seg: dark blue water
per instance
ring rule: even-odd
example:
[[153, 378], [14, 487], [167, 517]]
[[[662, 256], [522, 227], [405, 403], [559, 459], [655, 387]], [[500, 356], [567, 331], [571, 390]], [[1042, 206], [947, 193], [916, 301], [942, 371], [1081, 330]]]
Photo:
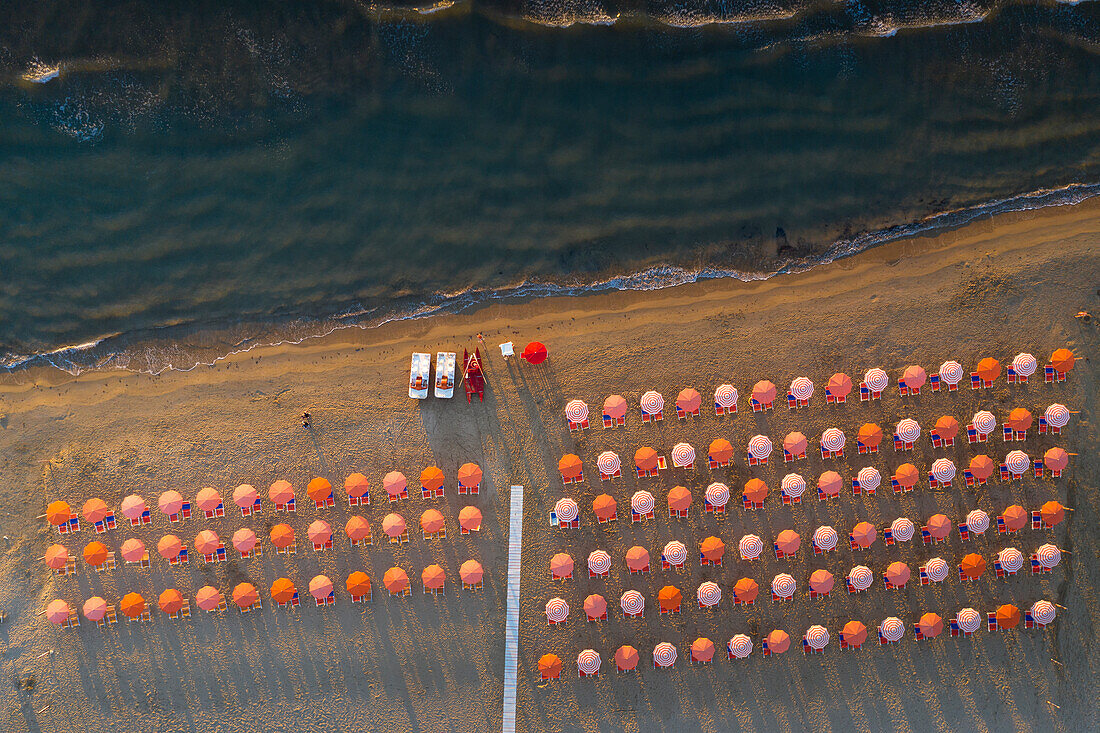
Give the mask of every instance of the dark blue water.
[[147, 370], [188, 367], [238, 348], [466, 305], [494, 295], [613, 287], [656, 287], [704, 276], [763, 277], [833, 259], [919, 227], [951, 225], [993, 209], [1046, 205], [1090, 195], [1100, 178], [1100, 14], [1097, 4], [865, 3], [658, 3], [614, 6], [592, 2], [464, 5], [428, 15], [400, 9], [365, 11], [358, 4], [122, 4], [107, 11], [64, 2], [39, 2], [0, 11], [0, 208], [0, 358], [8, 367], [48, 362], [74, 371], [94, 365]]

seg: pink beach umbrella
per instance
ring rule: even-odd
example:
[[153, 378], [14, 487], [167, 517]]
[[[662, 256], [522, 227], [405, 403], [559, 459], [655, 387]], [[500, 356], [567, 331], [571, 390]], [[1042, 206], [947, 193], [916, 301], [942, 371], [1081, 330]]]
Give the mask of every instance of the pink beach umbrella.
[[1062, 471], [1068, 466], [1070, 454], [1060, 447], [1055, 447], [1046, 451], [1044, 455], [1044, 463], [1046, 467], [1052, 471]]
[[603, 414], [613, 419], [618, 419], [625, 416], [628, 408], [625, 398], [619, 395], [611, 395], [604, 401]]
[[83, 612], [86, 618], [92, 621], [99, 621], [103, 619], [107, 610], [107, 601], [101, 597], [93, 596], [85, 601], [83, 605]]
[[178, 536], [169, 534], [161, 537], [157, 545], [157, 552], [166, 560], [172, 561], [181, 554], [183, 546], [182, 542]]
[[395, 471], [391, 471], [383, 477], [383, 488], [389, 497], [394, 498], [401, 496], [403, 492], [407, 490], [407, 480], [403, 473]]
[[194, 545], [197, 552], [204, 555], [212, 554], [216, 552], [220, 544], [220, 539], [215, 531], [209, 530], [204, 530], [199, 532], [194, 541]]
[[282, 480], [277, 480], [270, 485], [268, 493], [270, 501], [275, 504], [280, 506], [284, 506], [294, 499], [295, 495], [293, 487], [288, 481]]
[[70, 614], [70, 606], [64, 601], [59, 599], [53, 601], [47, 606], [46, 615], [47, 620], [54, 624], [60, 625], [66, 622]]
[[307, 530], [307, 534], [311, 542], [316, 545], [324, 545], [331, 539], [332, 533], [330, 525], [326, 522], [322, 520], [316, 520], [310, 524]]
[[182, 508], [184, 500], [181, 494], [173, 490], [169, 490], [162, 493], [158, 498], [158, 507], [162, 513], [168, 516], [178, 514]]
[[242, 509], [249, 509], [254, 506], [258, 498], [258, 494], [256, 490], [253, 486], [246, 484], [242, 484], [235, 488], [233, 494], [233, 501], [236, 506]]
[[407, 528], [406, 521], [400, 514], [392, 513], [385, 516], [382, 523], [383, 531], [389, 538], [396, 538], [400, 537], [406, 532]]
[[121, 513], [128, 519], [137, 521], [147, 509], [147, 505], [143, 497], [136, 494], [131, 494], [124, 498], [120, 507]]
[[68, 562], [69, 554], [67, 548], [59, 544], [55, 544], [47, 548], [45, 555], [45, 562], [48, 567], [55, 570], [60, 570], [64, 568]]
[[128, 562], [139, 562], [145, 557], [146, 549], [142, 541], [136, 538], [129, 538], [121, 545], [121, 554], [123, 559]]
[[698, 391], [693, 388], [686, 388], [678, 394], [676, 401], [676, 405], [679, 410], [691, 414], [699, 411], [701, 404], [701, 396]]
[[326, 575], [317, 575], [309, 582], [309, 592], [316, 600], [323, 600], [329, 597], [333, 592], [334, 587], [332, 582]]
[[258, 540], [254, 531], [248, 528], [241, 528], [236, 531], [232, 538], [232, 544], [240, 553], [245, 554], [251, 551], [256, 545]]
[[223, 503], [219, 492], [215, 488], [206, 487], [199, 490], [196, 496], [196, 503], [200, 511], [209, 512], [213, 512]]
[[196, 591], [196, 603], [202, 610], [209, 611], [215, 610], [223, 602], [223, 596], [217, 589], [210, 586], [205, 586]]
[[921, 367], [917, 365], [912, 365], [905, 368], [901, 378], [907, 388], [915, 391], [920, 389], [927, 382], [927, 375], [925, 370]]

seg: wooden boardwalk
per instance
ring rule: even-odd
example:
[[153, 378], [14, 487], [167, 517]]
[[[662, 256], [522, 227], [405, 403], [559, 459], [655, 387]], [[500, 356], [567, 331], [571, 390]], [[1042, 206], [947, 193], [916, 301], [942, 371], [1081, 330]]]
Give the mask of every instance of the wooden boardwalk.
[[511, 490], [511, 500], [508, 542], [507, 607], [506, 620], [506, 641], [503, 698], [503, 714], [502, 729], [503, 733], [514, 733], [516, 729], [516, 710], [520, 599], [520, 592], [523, 502], [523, 487], [512, 485]]

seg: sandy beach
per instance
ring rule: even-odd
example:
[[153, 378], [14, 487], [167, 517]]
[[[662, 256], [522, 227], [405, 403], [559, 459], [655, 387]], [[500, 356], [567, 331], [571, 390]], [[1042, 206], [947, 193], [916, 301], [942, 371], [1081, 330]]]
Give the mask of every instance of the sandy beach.
[[[1080, 360], [1065, 384], [996, 385], [992, 391], [927, 394], [903, 402], [892, 386], [878, 403], [825, 407], [822, 388], [830, 374], [884, 367], [894, 382], [906, 364], [935, 368], [952, 357], [968, 368], [987, 355], [1007, 363], [1021, 350], [1045, 360], [1056, 347], [1093, 357], [1100, 314], [1100, 201], [1001, 216], [954, 231], [904, 240], [806, 272], [753, 283], [719, 280], [667, 289], [495, 304], [469, 313], [342, 331], [299, 345], [259, 349], [190, 371], [151, 376], [112, 371], [79, 375], [37, 368], [0, 377], [0, 599], [3, 664], [0, 728], [7, 731], [500, 730], [509, 485], [525, 486], [518, 729], [526, 731], [922, 731], [1085, 730], [1100, 727], [1095, 641], [1100, 626], [1096, 361]], [[240, 482], [260, 488], [285, 477], [301, 495], [313, 476], [326, 476], [337, 488], [337, 507], [319, 512], [337, 531], [334, 551], [284, 556], [174, 567], [154, 556], [152, 568], [53, 576], [39, 559], [58, 536], [39, 516], [49, 501], [102, 497], [112, 506], [135, 491], [151, 502], [168, 487], [190, 497], [208, 485], [228, 496]], [[962, 466], [978, 451], [1003, 459], [1003, 442], [934, 451], [923, 435], [913, 454], [822, 460], [813, 454], [822, 429], [836, 425], [853, 437], [863, 421], [888, 426], [912, 416], [926, 429], [943, 413], [965, 421], [977, 410], [1043, 409], [1054, 401], [1080, 411], [1061, 436], [1031, 435], [1022, 447], [1034, 458], [1055, 444], [1077, 454], [1063, 476], [930, 491], [925, 483], [900, 499], [890, 492], [784, 507], [777, 496], [783, 461], [750, 470], [741, 454], [750, 436], [802, 430], [810, 439], [810, 458], [796, 467], [811, 482], [827, 467], [849, 479], [864, 464], [888, 474], [906, 460], [924, 470], [943, 454]], [[819, 523], [847, 532], [860, 519], [882, 526], [898, 515], [921, 520], [938, 511], [958, 520], [975, 507], [994, 515], [1013, 502], [1032, 509], [1055, 497], [1075, 510], [1060, 527], [1007, 539], [992, 531], [964, 546], [955, 532], [946, 546], [873, 547], [858, 558], [877, 572], [869, 592], [809, 600], [804, 579], [818, 566], [840, 575], [858, 562], [847, 548], [815, 560], [807, 539]], [[227, 592], [242, 579], [256, 584], [266, 602], [260, 613], [205, 615], [174, 622], [155, 609], [150, 624], [59, 630], [37, 614], [56, 597], [78, 607], [86, 597], [140, 592], [151, 602], [169, 586], [191, 596], [206, 583]], [[841, 652], [835, 633], [850, 618], [874, 628], [886, 615], [912, 622], [925, 610], [948, 617], [965, 605], [985, 612], [1012, 601], [1024, 608], [1043, 597], [1066, 607], [1051, 628], [933, 640]], [[1052, 573], [944, 584], [885, 591], [877, 575], [896, 558], [915, 566], [936, 554], [956, 563], [969, 550], [991, 557], [1008, 544], [1030, 552], [1051, 540], [1068, 554]], [[483, 404], [405, 397], [409, 352], [472, 349], [478, 332], [486, 337], [488, 391]], [[441, 507], [448, 523], [446, 540], [381, 543], [382, 475], [396, 468], [412, 478], [434, 463], [447, 473], [448, 496], [432, 503], [415, 496], [398, 509], [412, 525], [427, 506]], [[594, 459], [603, 450], [619, 451], [628, 470], [635, 448], [649, 444], [665, 455], [680, 440], [693, 444], [701, 458], [713, 437], [729, 438], [738, 453], [731, 468], [600, 485]], [[264, 536], [274, 520], [269, 504], [258, 518], [192, 519], [173, 528], [155, 511], [151, 526], [108, 532], [108, 546], [138, 535], [151, 549], [170, 530], [189, 543], [200, 529], [212, 528], [225, 538], [244, 525]], [[581, 397], [597, 410], [608, 393], [624, 394], [631, 406], [627, 429], [570, 435], [561, 416], [565, 401]], [[372, 482], [374, 546], [352, 550], [340, 530], [351, 512], [339, 496], [345, 475], [362, 471]], [[751, 384], [769, 378], [783, 390], [799, 374], [819, 385], [810, 408], [754, 415], [746, 410]], [[285, 574], [303, 588], [320, 571], [338, 581], [335, 608], [277, 609], [266, 593], [272, 581]], [[701, 418], [642, 426], [636, 405], [641, 392], [657, 388], [669, 402], [687, 385], [704, 395]], [[734, 559], [737, 538], [750, 531], [770, 540], [789, 527], [803, 535], [803, 547], [794, 560], [776, 561], [769, 553], [751, 567]], [[622, 558], [629, 547], [642, 544], [655, 559], [671, 538], [689, 546], [685, 571], [629, 577]], [[773, 628], [787, 629], [796, 644], [783, 656], [726, 661], [724, 643], [736, 632], [758, 639]], [[548, 346], [551, 358], [539, 367], [502, 359], [496, 343], [538, 339]], [[702, 491], [713, 479], [727, 482], [735, 494], [724, 524], [702, 514]], [[584, 524], [569, 534], [548, 526], [547, 513], [563, 495], [577, 499]], [[742, 412], [719, 420], [707, 406], [715, 386], [726, 381], [740, 389]], [[468, 460], [485, 469], [481, 495], [468, 499], [454, 492], [456, 468]], [[822, 656], [804, 657], [796, 642], [813, 622], [825, 625], [835, 639]], [[772, 575], [789, 570], [801, 585], [793, 602], [779, 605], [764, 597]], [[361, 568], [376, 582], [373, 602], [351, 605], [342, 580]], [[640, 487], [657, 496], [656, 520], [631, 526], [628, 499]], [[688, 520], [669, 521], [664, 498], [676, 483], [690, 487], [694, 501]], [[656, 616], [656, 592], [668, 582], [684, 591], [685, 612], [674, 618]], [[699, 568], [697, 543], [713, 534], [728, 545], [724, 568]], [[487, 569], [482, 593], [457, 591], [458, 566], [474, 557]], [[414, 578], [411, 598], [387, 598], [380, 577], [395, 564]], [[773, 488], [763, 511], [740, 509], [740, 488], [752, 476]], [[564, 489], [556, 465], [563, 453], [578, 453], [587, 469], [584, 483]], [[628, 623], [614, 612], [626, 587], [646, 595], [646, 618]], [[418, 574], [435, 561], [449, 574], [445, 597], [424, 595]], [[732, 583], [753, 576], [765, 592], [751, 609], [732, 606]], [[550, 581], [549, 557], [560, 550], [575, 557], [577, 576], [563, 586]], [[590, 502], [605, 490], [619, 501], [619, 522], [597, 527]], [[589, 646], [604, 656], [599, 680], [577, 679], [575, 655]], [[723, 587], [723, 603], [706, 613], [694, 607], [695, 587], [712, 578]], [[610, 655], [625, 642], [641, 651], [640, 671], [617, 676]], [[710, 666], [689, 666], [688, 647], [698, 635], [713, 639], [719, 650]], [[613, 556], [611, 578], [589, 581], [583, 561], [597, 547]], [[543, 606], [555, 594], [567, 599], [573, 611], [566, 627], [547, 627]], [[674, 670], [653, 670], [650, 653], [659, 641], [672, 641], [681, 652]], [[590, 592], [607, 597], [610, 619], [586, 625], [580, 605]], [[468, 502], [485, 513], [480, 535], [459, 536], [457, 515]], [[536, 660], [549, 651], [564, 659], [562, 680], [540, 684]], [[300, 534], [319, 513], [304, 503], [291, 521]], [[93, 535], [85, 531], [63, 541], [76, 556]], [[309, 430], [296, 417], [306, 409], [314, 416]]]

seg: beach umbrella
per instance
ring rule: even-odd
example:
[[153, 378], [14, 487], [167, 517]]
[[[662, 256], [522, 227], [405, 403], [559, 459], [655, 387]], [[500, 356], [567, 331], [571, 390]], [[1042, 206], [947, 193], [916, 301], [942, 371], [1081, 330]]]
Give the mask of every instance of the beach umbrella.
[[686, 413], [693, 413], [699, 410], [701, 405], [701, 396], [698, 391], [693, 388], [684, 388], [678, 395], [676, 399], [676, 406], [682, 411]]
[[606, 521], [616, 516], [617, 503], [614, 498], [607, 494], [601, 494], [593, 500], [593, 510], [599, 521]]
[[753, 504], [762, 504], [765, 500], [769, 492], [768, 488], [763, 480], [752, 478], [747, 481], [744, 486], [743, 493], [744, 498]]
[[786, 529], [780, 532], [777, 538], [776, 543], [781, 552], [788, 555], [796, 553], [800, 547], [800, 536], [794, 530]]
[[883, 435], [882, 427], [874, 423], [864, 423], [860, 428], [857, 435], [857, 442], [870, 449], [875, 448], [880, 445]]
[[568, 616], [569, 610], [568, 604], [562, 598], [554, 597], [549, 600], [546, 605], [545, 610], [548, 621], [555, 623], [563, 622]]
[[588, 618], [593, 619], [601, 619], [606, 613], [606, 601], [602, 595], [596, 594], [591, 594], [584, 599], [583, 608]]
[[269, 533], [270, 539], [272, 543], [275, 547], [280, 549], [289, 547], [295, 543], [295, 533], [292, 527], [286, 524], [277, 524], [272, 527]]
[[218, 506], [223, 504], [221, 495], [216, 489], [209, 487], [204, 487], [197, 492], [196, 499], [196, 503], [199, 509], [205, 512], [212, 512], [216, 510]]
[[1021, 505], [1009, 505], [1004, 511], [1001, 516], [1003, 520], [1005, 528], [1011, 531], [1018, 531], [1026, 525], [1028, 517], [1026, 510]]
[[1008, 418], [1005, 422], [1005, 425], [1015, 432], [1023, 432], [1031, 428], [1033, 421], [1032, 413], [1028, 410], [1023, 408], [1015, 408], [1010, 413]]
[[295, 498], [293, 487], [287, 480], [277, 480], [269, 486], [268, 496], [271, 502], [277, 505], [285, 505]]
[[873, 524], [866, 522], [859, 522], [854, 527], [852, 531], [852, 538], [856, 545], [861, 548], [868, 548], [873, 544], [877, 537], [877, 531]]
[[800, 474], [790, 473], [783, 477], [781, 481], [781, 490], [784, 495], [793, 499], [802, 496], [806, 488], [806, 481]]
[[460, 486], [471, 489], [478, 487], [483, 478], [483, 471], [476, 463], [464, 463], [458, 470], [457, 478]]
[[145, 600], [140, 594], [132, 592], [123, 596], [120, 602], [120, 609], [128, 618], [137, 618], [146, 612], [147, 609]]
[[241, 553], [246, 553], [251, 552], [256, 545], [258, 540], [254, 531], [248, 528], [241, 528], [236, 531], [232, 538], [232, 545]]
[[317, 477], [309, 481], [307, 488], [307, 493], [310, 499], [317, 503], [323, 503], [333, 496], [332, 486], [328, 479], [321, 477]]
[[93, 596], [85, 601], [83, 605], [83, 612], [86, 618], [92, 621], [99, 621], [103, 619], [107, 610], [107, 601], [101, 597]]
[[944, 539], [948, 537], [953, 527], [950, 519], [945, 514], [935, 514], [930, 517], [927, 522], [926, 527], [933, 538], [938, 539]]
[[805, 454], [807, 447], [807, 438], [802, 432], [789, 432], [785, 437], [783, 442], [784, 450], [792, 456], [799, 456]]
[[715, 402], [723, 408], [727, 409], [735, 407], [738, 397], [738, 392], [731, 384], [724, 384], [715, 389]]
[[902, 375], [902, 380], [909, 389], [914, 390], [920, 389], [927, 382], [927, 373], [921, 366], [915, 365], [910, 365], [905, 368]]
[[68, 620], [70, 613], [70, 607], [65, 601], [58, 599], [48, 603], [45, 614], [48, 621], [55, 624], [60, 625], [64, 623]]
[[[98, 567], [102, 565], [107, 561], [109, 554], [108, 549], [102, 542], [94, 541], [87, 544], [83, 551], [83, 558], [87, 564], [94, 567]], [[180, 542], [177, 537], [176, 542]]]
[[481, 527], [483, 517], [481, 512], [477, 507], [471, 506], [465, 506], [460, 510], [458, 520], [459, 518], [460, 527], [468, 531], [479, 531]]
[[810, 379], [804, 376], [801, 376], [794, 379], [791, 383], [790, 388], [790, 392], [792, 396], [801, 401], [809, 400], [812, 396], [814, 392], [814, 384]]
[[316, 545], [324, 545], [331, 539], [332, 533], [330, 525], [326, 522], [322, 520], [316, 520], [311, 523], [307, 529], [307, 534], [311, 542]]
[[434, 491], [439, 489], [443, 486], [445, 479], [442, 470], [435, 466], [428, 466], [420, 473], [420, 482], [422, 487], [430, 491]]
[[232, 593], [233, 600], [238, 607], [242, 608], [249, 608], [259, 600], [259, 595], [257, 590], [251, 583], [243, 582], [235, 586]]
[[944, 559], [937, 557], [933, 557], [926, 562], [925, 567], [926, 574], [931, 581], [938, 582], [945, 580], [949, 572], [949, 567]]
[[842, 637], [847, 645], [853, 647], [859, 647], [866, 641], [867, 635], [867, 630], [865, 625], [858, 621], [848, 621], [841, 630]]
[[358, 515], [353, 515], [347, 521], [345, 527], [345, 531], [350, 540], [358, 542], [369, 537], [371, 530], [370, 524], [365, 517]]
[[675, 486], [669, 491], [668, 498], [668, 504], [670, 511], [687, 511], [691, 503], [691, 493], [685, 486]]
[[640, 447], [635, 454], [635, 462], [638, 469], [645, 471], [652, 470], [656, 468], [658, 464], [658, 456], [655, 450], [650, 447]]
[[754, 602], [759, 593], [759, 586], [757, 582], [750, 578], [741, 578], [734, 584], [734, 594], [736, 599], [743, 604], [749, 604]]
[[988, 456], [979, 454], [972, 458], [969, 465], [969, 470], [972, 476], [979, 480], [986, 480], [991, 476], [995, 468], [994, 463]]
[[316, 600], [323, 600], [333, 593], [334, 586], [332, 581], [326, 575], [317, 575], [309, 582], [309, 592]]
[[682, 601], [682, 593], [675, 587], [670, 585], [662, 587], [658, 593], [658, 600], [662, 611], [671, 611], [679, 609]]
[[937, 419], [933, 430], [938, 436], [944, 440], [950, 440], [956, 437], [960, 427], [957, 419], [951, 416], [944, 415]]
[[909, 518], [900, 517], [893, 520], [890, 526], [891, 535], [895, 541], [905, 542], [911, 540], [915, 533], [915, 527], [913, 522]]
[[1022, 569], [1024, 561], [1023, 554], [1016, 548], [1012, 547], [1008, 547], [998, 551], [998, 562], [1003, 570], [1010, 573], [1014, 573]]
[[71, 519], [71, 510], [69, 505], [63, 501], [54, 501], [48, 505], [46, 513], [47, 519], [51, 525], [58, 526], [65, 524]]
[[653, 657], [656, 665], [663, 668], [672, 666], [675, 662], [677, 657], [677, 650], [670, 642], [661, 642], [654, 647]]
[[663, 412], [664, 402], [663, 396], [658, 392], [651, 390], [644, 393], [640, 399], [640, 405], [642, 410], [651, 415]]
[[711, 640], [704, 637], [699, 637], [691, 644], [691, 656], [693, 661], [705, 663], [712, 661], [715, 650], [715, 646]]
[[437, 564], [431, 564], [422, 570], [422, 582], [425, 588], [435, 590], [443, 588], [445, 583], [445, 572], [442, 567]]
[[520, 356], [530, 364], [535, 365], [540, 364], [545, 361], [548, 355], [546, 346], [539, 341], [529, 342]]
[[559, 461], [558, 468], [564, 478], [571, 479], [582, 475], [582, 463], [580, 457], [574, 454], [565, 454]]
[[639, 661], [639, 653], [635, 648], [629, 645], [623, 645], [615, 652], [614, 659], [616, 666], [619, 671], [629, 671], [635, 669]]
[[1056, 617], [1056, 610], [1054, 604], [1046, 600], [1039, 600], [1033, 604], [1030, 610], [1032, 618], [1035, 622], [1041, 625], [1047, 625], [1053, 622]]
[[993, 382], [998, 378], [1001, 372], [1001, 364], [995, 359], [987, 357], [980, 360], [975, 370], [980, 379], [984, 382]]
[[609, 553], [603, 550], [593, 550], [588, 557], [588, 567], [591, 572], [597, 575], [601, 575], [608, 572], [610, 569], [612, 561]]
[[641, 490], [634, 493], [631, 499], [631, 506], [633, 511], [640, 515], [646, 515], [654, 511], [655, 503], [655, 499], [651, 493], [645, 490]]
[[995, 618], [997, 622], [998, 629], [1005, 630], [1015, 628], [1021, 620], [1021, 614], [1017, 606], [1010, 604], [1003, 604], [996, 609], [995, 614]]
[[662, 552], [663, 558], [670, 564], [674, 566], [681, 566], [686, 562], [687, 556], [687, 551], [686, 547], [682, 542], [676, 541], [670, 541], [665, 546]]
[[575, 399], [568, 402], [565, 407], [564, 412], [568, 422], [574, 424], [579, 424], [585, 422], [589, 416], [589, 409], [587, 404], [583, 400]]
[[910, 580], [911, 572], [909, 566], [904, 563], [895, 561], [888, 565], [884, 574], [885, 580], [892, 585], [901, 588]]
[[158, 498], [158, 507], [162, 513], [169, 516], [177, 514], [181, 511], [184, 501], [183, 496], [178, 492], [173, 490], [169, 490], [162, 493]]
[[538, 666], [541, 677], [545, 680], [550, 679], [559, 679], [562, 667], [562, 661], [557, 655], [551, 654], [546, 654], [539, 658]]
[[601, 474], [605, 476], [613, 476], [621, 469], [621, 463], [619, 455], [612, 451], [605, 451], [600, 453], [597, 459], [597, 467]]
[[182, 541], [175, 535], [169, 535], [162, 536], [158, 542], [157, 550], [160, 555], [166, 560], [170, 561], [176, 558], [181, 554], [183, 547]]
[[146, 553], [146, 549], [143, 542], [136, 538], [129, 538], [121, 545], [121, 554], [123, 559], [128, 562], [140, 562], [144, 557]]
[[555, 511], [560, 522], [571, 522], [577, 519], [579, 512], [579, 508], [574, 500], [570, 498], [563, 498], [558, 501], [555, 506]]
[[360, 498], [368, 494], [369, 490], [369, 482], [366, 476], [361, 473], [350, 473], [344, 483], [345, 492], [349, 498]]
[[81, 511], [86, 521], [94, 524], [102, 521], [110, 514], [110, 510], [107, 504], [101, 498], [91, 498], [84, 502]]
[[1063, 374], [1068, 373], [1075, 366], [1075, 356], [1071, 350], [1064, 348], [1059, 348], [1053, 352], [1050, 359], [1050, 363], [1056, 372]]
[[407, 480], [403, 473], [395, 471], [390, 471], [383, 478], [383, 488], [389, 497], [395, 498], [401, 495], [407, 488]]
[[604, 401], [603, 414], [613, 419], [618, 419], [625, 416], [628, 408], [625, 398], [619, 395], [611, 395]]
[[818, 482], [818, 489], [827, 497], [835, 497], [839, 495], [840, 489], [843, 481], [839, 473], [832, 471], [825, 471], [820, 476]]
[[69, 554], [67, 548], [59, 544], [55, 544], [46, 549], [45, 558], [46, 565], [52, 569], [59, 570], [64, 568], [68, 562]]
[[852, 382], [850, 377], [843, 373], [834, 373], [827, 382], [827, 388], [830, 394], [839, 399], [844, 399], [851, 392], [852, 386]]
[[1044, 463], [1047, 468], [1053, 471], [1059, 471], [1063, 470], [1067, 467], [1069, 460], [1069, 455], [1063, 448], [1055, 447], [1046, 451], [1044, 455]]
[[438, 532], [443, 529], [445, 522], [443, 515], [437, 509], [428, 509], [423, 512], [420, 519], [420, 525], [424, 533], [429, 534], [433, 534]]
[[784, 573], [775, 575], [771, 584], [772, 593], [780, 598], [792, 598], [796, 590], [796, 583], [794, 578], [790, 574]]
[[898, 423], [895, 433], [900, 440], [906, 443], [911, 443], [916, 441], [920, 435], [920, 426], [916, 421], [910, 418], [905, 418]]
[[571, 576], [574, 568], [574, 564], [571, 556], [565, 553], [557, 553], [550, 559], [550, 566], [553, 578], [566, 578]]
[[934, 479], [942, 483], [949, 483], [954, 477], [956, 473], [956, 468], [954, 464], [951, 460], [944, 458], [939, 458], [933, 462], [931, 469], [931, 473]]
[[695, 461], [695, 450], [689, 443], [678, 443], [673, 448], [671, 454], [672, 462], [674, 467], [684, 468], [692, 466]]
[[254, 506], [258, 498], [257, 490], [252, 486], [247, 484], [242, 484], [235, 488], [233, 494], [233, 501], [236, 506], [242, 509], [248, 509]]
[[204, 586], [197, 591], [196, 596], [197, 605], [203, 610], [208, 611], [212, 611], [219, 607], [223, 599], [222, 594], [216, 589], [210, 586]]
[[878, 489], [881, 482], [881, 475], [877, 468], [867, 466], [859, 470], [856, 478], [862, 491], [867, 492], [872, 492]]
[[771, 381], [766, 380], [760, 380], [752, 387], [752, 399], [763, 405], [767, 405], [773, 403], [776, 396], [777, 388]]
[[822, 432], [821, 445], [825, 450], [833, 452], [842, 450], [845, 445], [846, 441], [844, 433], [840, 430], [836, 428], [829, 428]]
[[120, 508], [121, 512], [127, 519], [136, 520], [142, 516], [147, 509], [146, 502], [142, 496], [136, 494], [132, 494], [125, 497], [121, 503]]
[[866, 386], [873, 392], [882, 392], [889, 384], [889, 378], [886, 372], [882, 368], [870, 368], [865, 374], [863, 381]]
[[1037, 370], [1037, 360], [1031, 353], [1021, 352], [1014, 357], [1012, 363], [1012, 369], [1018, 376], [1027, 377], [1031, 376]]
[[484, 573], [482, 565], [478, 561], [470, 559], [464, 562], [460, 567], [459, 573], [462, 583], [466, 585], [475, 585], [482, 582]]
[[778, 630], [772, 630], [765, 638], [768, 648], [769, 653], [774, 654], [780, 654], [785, 652], [789, 649], [790, 643], [790, 638], [786, 631]]
[[1007, 454], [1005, 461], [1005, 465], [1009, 472], [1018, 477], [1023, 476], [1031, 466], [1031, 461], [1027, 454], [1019, 450], [1013, 450]]
[[868, 567], [861, 565], [857, 565], [852, 568], [848, 575], [848, 581], [856, 591], [862, 591], [868, 589], [873, 582], [873, 573]]
[[917, 624], [921, 634], [925, 638], [933, 638], [940, 634], [943, 630], [944, 626], [942, 618], [936, 613], [929, 612], [922, 615]]
[[820, 625], [812, 625], [806, 630], [805, 638], [811, 649], [818, 651], [823, 650], [829, 642], [830, 638], [827, 629]]
[[601, 665], [601, 657], [597, 652], [591, 649], [585, 649], [578, 654], [577, 661], [578, 670], [581, 674], [590, 675], [598, 673]]
[[835, 581], [832, 573], [825, 569], [817, 569], [812, 572], [809, 578], [809, 586], [812, 591], [817, 594], [826, 594], [830, 593], [834, 586]]
[[824, 551], [830, 551], [836, 548], [838, 540], [838, 535], [833, 527], [826, 525], [822, 525], [815, 530], [813, 536], [813, 542], [816, 547]]
[[273, 582], [270, 589], [270, 595], [275, 602], [282, 604], [286, 604], [291, 602], [297, 590], [293, 582], [288, 578], [282, 577]]
[[705, 492], [705, 499], [711, 506], [720, 508], [725, 506], [729, 498], [729, 488], [724, 484], [716, 482], [709, 485]]
[[939, 370], [940, 379], [945, 383], [949, 385], [956, 385], [960, 383], [964, 376], [964, 371], [962, 365], [958, 362], [953, 360], [949, 360], [940, 365]]
[[710, 444], [708, 451], [708, 455], [710, 459], [719, 464], [724, 464], [729, 462], [733, 455], [734, 451], [733, 447], [728, 440], [721, 438], [716, 438]]
[[754, 560], [758, 558], [762, 552], [763, 548], [763, 543], [759, 536], [752, 534], [746, 534], [740, 539], [738, 547], [742, 559], [747, 560]]
[[390, 513], [384, 517], [382, 525], [383, 531], [389, 538], [397, 538], [402, 536], [407, 530], [406, 520], [400, 515], [395, 513]]
[[1050, 569], [1057, 566], [1060, 562], [1061, 558], [1061, 552], [1055, 545], [1047, 543], [1042, 545], [1037, 549], [1036, 558], [1040, 566], [1045, 569]]
[[720, 602], [722, 595], [721, 590], [717, 584], [710, 581], [708, 581], [700, 584], [697, 590], [697, 599], [700, 605], [704, 607], [711, 607], [715, 606]]
[[1064, 427], [1068, 424], [1071, 412], [1065, 406], [1059, 403], [1053, 403], [1047, 407], [1043, 414], [1046, 421], [1051, 427], [1058, 428]]
[[1058, 501], [1048, 501], [1043, 504], [1040, 510], [1041, 519], [1043, 524], [1051, 527], [1060, 523], [1064, 518], [1064, 508]]
[[982, 410], [975, 413], [972, 419], [972, 424], [975, 430], [979, 433], [985, 435], [991, 434], [996, 428], [997, 424], [996, 418], [990, 411]]
[[749, 439], [748, 448], [749, 454], [754, 458], [761, 461], [767, 459], [770, 455], [772, 451], [772, 444], [769, 438], [763, 435], [756, 435]]
[[202, 530], [195, 536], [194, 544], [196, 551], [203, 555], [215, 553], [220, 545], [220, 539], [216, 533], [211, 530]]
[[648, 551], [644, 548], [640, 546], [633, 546], [627, 552], [625, 557], [627, 566], [630, 570], [638, 572], [643, 571], [649, 568], [650, 558]]
[[987, 513], [979, 509], [975, 509], [968, 513], [966, 520], [968, 531], [978, 534], [984, 533], [989, 528], [989, 517]]
[[620, 605], [625, 614], [634, 616], [643, 613], [644, 609], [644, 598], [642, 594], [635, 590], [627, 590], [621, 596], [620, 601]]
[[920, 475], [918, 469], [912, 464], [906, 463], [900, 465], [896, 471], [893, 478], [897, 481], [900, 486], [904, 488], [910, 489], [916, 485]]
[[392, 567], [385, 572], [383, 579], [383, 585], [390, 593], [395, 595], [404, 593], [410, 587], [410, 581], [405, 571], [399, 567]]

